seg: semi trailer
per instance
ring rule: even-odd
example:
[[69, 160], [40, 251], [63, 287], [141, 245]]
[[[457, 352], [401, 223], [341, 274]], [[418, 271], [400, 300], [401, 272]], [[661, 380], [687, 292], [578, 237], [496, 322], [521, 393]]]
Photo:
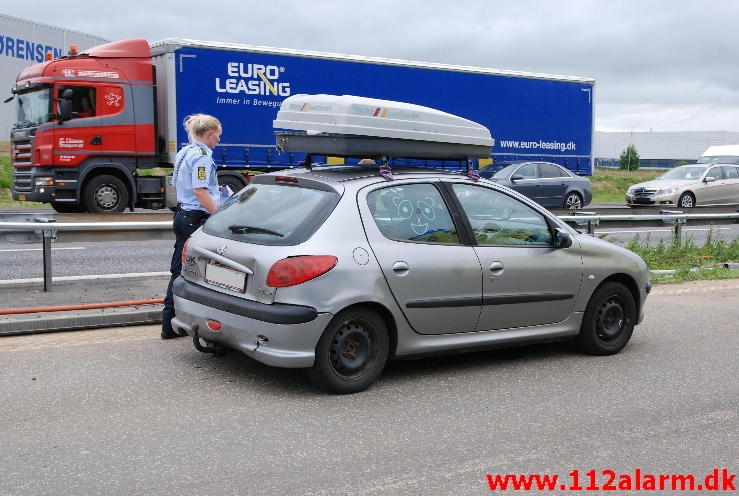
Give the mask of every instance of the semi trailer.
[[[494, 139], [491, 156], [480, 160], [480, 166], [498, 159], [532, 159], [558, 163], [581, 175], [592, 174], [593, 97], [595, 80], [583, 77], [563, 76], [244, 45], [172, 39], [149, 43], [141, 38], [107, 43], [78, 54], [73, 48], [68, 55], [49, 59], [22, 70], [11, 90], [17, 113], [10, 136], [13, 172], [13, 199], [49, 203], [59, 212], [119, 212], [128, 207], [164, 208], [168, 185], [164, 175], [154, 175], [150, 169], [172, 167], [176, 151], [188, 141], [181, 122], [189, 114], [202, 112], [216, 116], [223, 123], [223, 136], [212, 156], [219, 168], [219, 182], [236, 190], [247, 184], [249, 172], [296, 167], [304, 157], [294, 153], [279, 153], [271, 124], [283, 100], [294, 94], [346, 94], [408, 102], [431, 107], [481, 123], [492, 131]], [[340, 158], [326, 157], [327, 162], [341, 162]], [[440, 163], [441, 167], [458, 167], [453, 163]]]

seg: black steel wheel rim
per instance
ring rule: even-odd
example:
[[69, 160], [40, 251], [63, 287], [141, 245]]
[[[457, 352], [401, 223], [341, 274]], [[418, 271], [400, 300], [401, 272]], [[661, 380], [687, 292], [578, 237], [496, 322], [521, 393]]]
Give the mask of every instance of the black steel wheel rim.
[[337, 330], [332, 339], [330, 351], [330, 363], [335, 373], [344, 379], [352, 380], [362, 377], [372, 367], [377, 355], [377, 339], [376, 332], [372, 326], [360, 321], [350, 321], [345, 323]]
[[605, 342], [609, 342], [617, 340], [624, 328], [626, 322], [624, 306], [620, 297], [614, 295], [605, 299], [599, 309], [596, 315], [596, 329], [599, 339]]

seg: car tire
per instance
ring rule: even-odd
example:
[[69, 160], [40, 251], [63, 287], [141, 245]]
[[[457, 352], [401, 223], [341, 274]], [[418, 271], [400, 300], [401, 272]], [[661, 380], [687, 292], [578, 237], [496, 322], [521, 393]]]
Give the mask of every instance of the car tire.
[[633, 295], [623, 284], [616, 282], [607, 282], [596, 289], [589, 300], [584, 314], [580, 332], [574, 341], [581, 351], [593, 355], [612, 355], [622, 350], [628, 342], [633, 332], [637, 317], [636, 306]]
[[316, 346], [314, 366], [306, 372], [316, 385], [336, 394], [349, 394], [359, 392], [370, 386], [381, 374], [389, 355], [389, 339], [386, 325], [377, 313], [368, 309], [358, 308], [341, 312], [334, 317], [324, 331]]
[[583, 208], [583, 199], [580, 194], [575, 192], [571, 192], [566, 195], [563, 206], [569, 210], [578, 210]]
[[123, 212], [128, 205], [129, 201], [129, 193], [125, 184], [117, 177], [110, 175], [100, 175], [89, 180], [85, 186], [83, 200], [85, 206], [88, 212], [93, 213], [114, 213]]
[[692, 208], [696, 206], [695, 198], [693, 194], [689, 192], [684, 192], [680, 197], [678, 201], [678, 206], [681, 208]]
[[65, 203], [51, 202], [51, 206], [55, 212], [60, 213], [81, 213], [86, 211], [83, 205], [72, 203]]

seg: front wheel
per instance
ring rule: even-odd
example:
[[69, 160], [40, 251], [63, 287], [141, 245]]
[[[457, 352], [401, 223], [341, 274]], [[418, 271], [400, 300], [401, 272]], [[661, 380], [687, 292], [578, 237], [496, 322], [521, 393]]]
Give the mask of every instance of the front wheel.
[[636, 321], [636, 306], [633, 295], [623, 284], [616, 282], [609, 282], [600, 286], [592, 295], [585, 311], [579, 335], [575, 339], [576, 343], [581, 350], [591, 355], [609, 355], [617, 353], [623, 349], [631, 337]]
[[678, 203], [681, 208], [691, 208], [695, 207], [696, 202], [694, 196], [688, 192], [684, 192], [680, 197]]
[[389, 340], [386, 325], [378, 314], [368, 309], [357, 309], [341, 312], [334, 317], [323, 333], [316, 347], [314, 366], [306, 371], [315, 384], [334, 393], [345, 394], [360, 392], [370, 386], [380, 375], [383, 370], [389, 354]]
[[564, 207], [570, 210], [577, 210], [582, 209], [583, 205], [583, 199], [578, 193], [572, 192], [567, 195], [564, 202]]
[[112, 213], [123, 212], [128, 204], [129, 200], [129, 193], [125, 184], [117, 177], [110, 175], [100, 175], [89, 180], [84, 189], [84, 195], [83, 202], [88, 212], [93, 213]]

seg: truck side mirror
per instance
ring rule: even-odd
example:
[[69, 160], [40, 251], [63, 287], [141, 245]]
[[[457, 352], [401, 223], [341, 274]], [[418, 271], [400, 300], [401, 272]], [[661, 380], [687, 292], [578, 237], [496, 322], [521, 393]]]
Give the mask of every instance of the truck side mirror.
[[73, 91], [70, 89], [65, 89], [62, 94], [62, 98], [59, 101], [59, 112], [58, 121], [60, 124], [71, 119], [72, 117], [72, 99]]

